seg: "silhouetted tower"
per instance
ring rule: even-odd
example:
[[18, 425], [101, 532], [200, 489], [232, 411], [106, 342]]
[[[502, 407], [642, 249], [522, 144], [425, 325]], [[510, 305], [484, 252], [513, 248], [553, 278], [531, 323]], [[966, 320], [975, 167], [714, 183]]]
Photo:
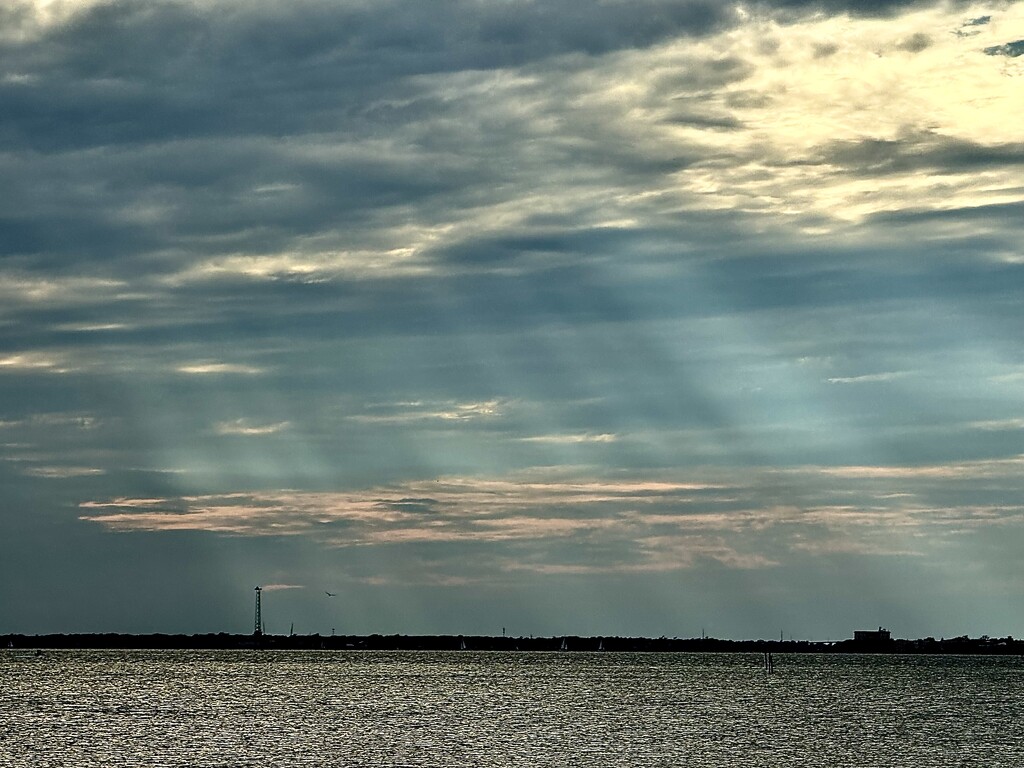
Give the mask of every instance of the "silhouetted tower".
[[262, 589], [260, 585], [255, 588], [256, 598], [255, 609], [254, 636], [262, 636], [261, 602], [261, 595]]

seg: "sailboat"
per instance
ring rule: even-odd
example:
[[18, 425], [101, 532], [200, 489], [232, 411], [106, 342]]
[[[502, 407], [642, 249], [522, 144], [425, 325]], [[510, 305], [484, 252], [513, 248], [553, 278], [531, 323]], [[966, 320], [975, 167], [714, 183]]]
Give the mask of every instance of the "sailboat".
[[567, 651], [567, 642], [565, 637], [563, 637], [562, 642], [560, 647], [560, 651]]

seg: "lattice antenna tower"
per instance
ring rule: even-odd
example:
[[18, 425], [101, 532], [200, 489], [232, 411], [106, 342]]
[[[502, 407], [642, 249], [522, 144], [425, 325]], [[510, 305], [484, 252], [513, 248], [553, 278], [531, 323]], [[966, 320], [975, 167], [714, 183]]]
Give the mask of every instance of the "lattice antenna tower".
[[262, 586], [256, 586], [255, 590], [256, 595], [255, 604], [254, 636], [262, 636], [261, 600]]

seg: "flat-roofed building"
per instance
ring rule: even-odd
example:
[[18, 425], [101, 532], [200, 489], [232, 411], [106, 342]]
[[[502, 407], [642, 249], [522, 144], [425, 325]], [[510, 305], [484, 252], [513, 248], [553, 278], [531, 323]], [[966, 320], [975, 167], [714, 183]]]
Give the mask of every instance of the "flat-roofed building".
[[880, 627], [876, 630], [860, 630], [854, 631], [854, 641], [861, 642], [878, 642], [891, 640], [891, 634], [889, 630]]

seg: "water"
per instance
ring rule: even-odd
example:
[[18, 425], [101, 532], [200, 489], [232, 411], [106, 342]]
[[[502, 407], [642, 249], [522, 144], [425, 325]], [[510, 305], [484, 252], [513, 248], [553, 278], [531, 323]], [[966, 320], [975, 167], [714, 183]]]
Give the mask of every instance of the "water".
[[1024, 766], [1024, 661], [1016, 657], [821, 655], [775, 655], [775, 673], [765, 673], [760, 656], [744, 654], [518, 654], [455, 652], [47, 651], [38, 657], [24, 650], [0, 653], [0, 767], [144, 766], [157, 768], [269, 766], [981, 766]]

